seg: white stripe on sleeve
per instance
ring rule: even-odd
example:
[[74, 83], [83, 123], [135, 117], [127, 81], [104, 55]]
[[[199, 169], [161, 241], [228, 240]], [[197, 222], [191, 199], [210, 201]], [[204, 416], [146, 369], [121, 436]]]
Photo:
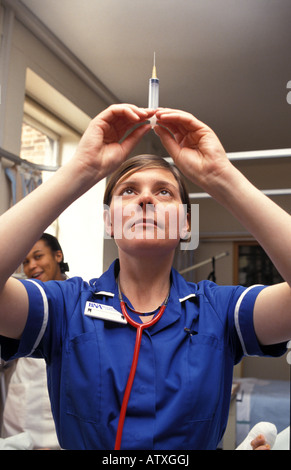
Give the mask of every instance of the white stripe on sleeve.
[[33, 353], [38, 346], [44, 334], [48, 321], [48, 316], [49, 310], [47, 297], [43, 287], [36, 282], [32, 280], [28, 280], [37, 286], [41, 294], [43, 300], [44, 310], [43, 320], [41, 328], [35, 342], [31, 351], [28, 355], [29, 356]]

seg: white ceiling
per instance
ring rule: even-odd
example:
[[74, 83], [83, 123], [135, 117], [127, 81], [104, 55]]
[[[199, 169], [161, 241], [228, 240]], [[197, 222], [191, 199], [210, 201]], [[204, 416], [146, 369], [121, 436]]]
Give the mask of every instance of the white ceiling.
[[229, 152], [236, 151], [291, 147], [291, 107], [287, 102], [287, 84], [291, 77], [291, 0], [286, 0], [21, 0], [25, 4], [121, 102], [128, 102], [147, 107], [148, 80], [151, 75], [153, 56], [155, 50], [158, 76], [160, 80], [160, 105], [188, 110], [212, 127], [220, 137]]

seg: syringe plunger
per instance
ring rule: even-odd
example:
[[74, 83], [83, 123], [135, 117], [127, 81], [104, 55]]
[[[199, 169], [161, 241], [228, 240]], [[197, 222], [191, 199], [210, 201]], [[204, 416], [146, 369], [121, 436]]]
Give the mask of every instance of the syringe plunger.
[[[149, 89], [148, 104], [148, 108], [151, 109], [157, 109], [159, 105], [159, 79], [157, 78], [155, 62], [155, 53], [154, 56], [154, 63], [152, 72], [152, 76], [149, 80]], [[152, 126], [153, 128], [156, 122], [156, 118], [157, 117], [153, 116], [150, 121], [151, 121]]]

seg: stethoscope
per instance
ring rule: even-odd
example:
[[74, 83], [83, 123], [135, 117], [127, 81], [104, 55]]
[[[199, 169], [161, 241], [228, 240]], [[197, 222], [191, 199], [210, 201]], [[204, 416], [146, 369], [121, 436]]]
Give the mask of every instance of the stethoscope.
[[129, 324], [133, 326], [137, 329], [135, 345], [134, 349], [133, 358], [129, 375], [125, 390], [122, 404], [119, 419], [116, 437], [114, 450], [120, 450], [122, 436], [125, 417], [128, 403], [135, 375], [139, 354], [143, 330], [150, 327], [156, 323], [162, 316], [165, 310], [169, 297], [169, 293], [160, 308], [158, 312], [149, 322], [145, 323], [139, 323], [133, 320], [128, 313], [124, 302], [120, 288], [119, 279], [118, 281], [118, 292], [121, 309], [123, 315]]

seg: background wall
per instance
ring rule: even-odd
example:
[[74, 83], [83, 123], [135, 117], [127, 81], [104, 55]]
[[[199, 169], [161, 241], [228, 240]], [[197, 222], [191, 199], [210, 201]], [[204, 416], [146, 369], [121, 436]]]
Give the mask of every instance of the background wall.
[[[87, 126], [90, 119], [108, 106], [108, 101], [101, 97], [76, 74], [33, 34], [15, 18], [13, 12], [0, 4], [0, 36], [1, 40], [0, 69], [1, 98], [0, 113], [0, 147], [19, 156], [25, 97], [28, 96], [39, 103], [49, 112], [60, 121], [60, 128], [55, 130], [62, 134], [60, 145], [61, 152], [59, 164], [63, 164], [72, 157], [81, 135]], [[103, 270], [103, 251], [102, 204], [105, 181], [98, 184], [72, 205], [60, 216], [59, 221], [58, 237], [64, 250], [66, 258], [70, 266], [70, 276], [79, 275], [87, 279], [99, 276]], [[4, 171], [11, 163], [2, 159], [2, 166], [0, 176], [1, 195], [0, 200], [0, 214], [5, 211], [11, 206], [11, 191]], [[148, 142], [145, 140], [143, 151], [149, 150]]]

